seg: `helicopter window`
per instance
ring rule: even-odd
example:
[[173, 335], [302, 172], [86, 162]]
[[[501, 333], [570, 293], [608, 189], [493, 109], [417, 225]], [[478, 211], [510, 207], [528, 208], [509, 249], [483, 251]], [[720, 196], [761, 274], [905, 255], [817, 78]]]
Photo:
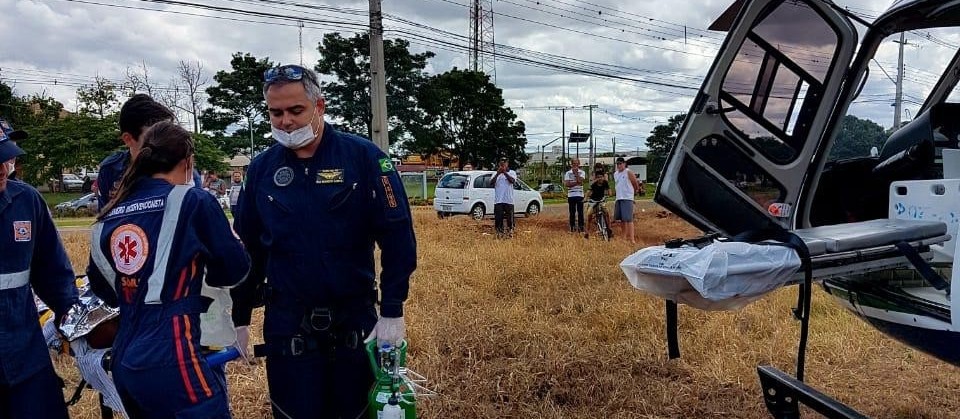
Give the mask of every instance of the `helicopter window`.
[[725, 76], [720, 97], [722, 108], [733, 109], [723, 114], [728, 122], [759, 152], [776, 163], [786, 164], [795, 160], [803, 146], [813, 113], [838, 46], [837, 33], [817, 12], [802, 1], [786, 1], [775, 8], [753, 28], [747, 36]]
[[765, 209], [771, 202], [782, 202], [785, 192], [785, 188], [741, 151], [726, 138], [721, 136], [713, 136], [704, 139], [697, 143], [693, 150], [694, 154], [714, 170], [719, 173], [722, 178], [733, 184], [741, 191]]

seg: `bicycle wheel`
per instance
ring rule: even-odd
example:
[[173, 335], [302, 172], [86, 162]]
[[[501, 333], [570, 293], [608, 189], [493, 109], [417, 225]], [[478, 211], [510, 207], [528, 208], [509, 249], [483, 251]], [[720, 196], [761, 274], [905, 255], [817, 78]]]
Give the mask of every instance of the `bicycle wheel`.
[[606, 216], [605, 210], [597, 214], [597, 224], [599, 231], [600, 236], [603, 240], [608, 241], [610, 240], [610, 230], [607, 225]]

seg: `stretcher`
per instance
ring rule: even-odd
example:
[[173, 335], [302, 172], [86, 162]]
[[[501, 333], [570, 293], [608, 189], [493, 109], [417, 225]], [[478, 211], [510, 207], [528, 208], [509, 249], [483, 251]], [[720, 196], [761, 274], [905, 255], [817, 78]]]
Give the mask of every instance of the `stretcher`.
[[[745, 243], [722, 240], [708, 240], [704, 243], [694, 240], [643, 249], [627, 257], [620, 265], [633, 287], [674, 302], [708, 310], [736, 310], [780, 287], [801, 283], [804, 278], [800, 257], [794, 249], [768, 241]], [[867, 221], [794, 230], [794, 234], [801, 239], [808, 252], [812, 277], [816, 282], [836, 277], [909, 266], [933, 260], [932, 245], [942, 244], [951, 239], [945, 222], [930, 220], [878, 219]]]

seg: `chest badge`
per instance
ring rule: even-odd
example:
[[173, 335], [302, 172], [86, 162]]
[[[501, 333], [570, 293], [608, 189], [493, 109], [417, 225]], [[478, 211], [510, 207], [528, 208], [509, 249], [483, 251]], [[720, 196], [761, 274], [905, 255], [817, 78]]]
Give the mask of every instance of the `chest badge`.
[[294, 177], [294, 173], [292, 167], [285, 166], [276, 170], [273, 177], [274, 182], [276, 186], [281, 187], [287, 186], [291, 184]]
[[117, 228], [112, 234], [110, 240], [110, 252], [116, 268], [121, 273], [127, 275], [132, 275], [138, 272], [143, 266], [147, 258], [149, 251], [149, 245], [146, 234], [140, 227], [134, 224], [126, 224]]
[[15, 242], [26, 242], [31, 241], [32, 237], [32, 226], [31, 221], [13, 221], [14, 238]]
[[339, 184], [344, 182], [344, 174], [342, 169], [327, 169], [323, 170], [318, 170], [316, 178], [316, 184]]

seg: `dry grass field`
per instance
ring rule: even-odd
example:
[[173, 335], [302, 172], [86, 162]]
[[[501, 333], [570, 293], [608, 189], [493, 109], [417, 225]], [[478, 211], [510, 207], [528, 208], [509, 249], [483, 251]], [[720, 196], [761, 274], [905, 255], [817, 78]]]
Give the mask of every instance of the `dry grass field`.
[[[431, 210], [414, 211], [420, 258], [406, 308], [411, 368], [425, 375], [441, 396], [418, 404], [422, 418], [768, 418], [762, 402], [755, 368], [768, 363], [792, 373], [799, 329], [789, 312], [796, 299], [795, 289], [782, 290], [737, 312], [709, 313], [680, 307], [681, 360], [667, 360], [664, 335], [663, 301], [632, 290], [617, 264], [636, 248], [620, 240], [607, 243], [566, 233], [566, 219], [547, 215], [518, 221], [518, 234], [511, 240], [495, 240], [490, 221], [478, 223], [463, 217], [439, 220]], [[960, 418], [960, 376], [957, 369], [888, 339], [838, 307], [819, 289], [814, 295], [807, 365], [807, 382], [870, 416], [882, 418]], [[238, 418], [270, 417], [263, 364], [230, 366], [228, 375], [233, 413]], [[655, 245], [669, 238], [694, 236], [698, 232], [678, 218], [661, 211], [649, 210], [637, 215], [638, 246]], [[86, 267], [86, 233], [63, 233], [76, 269]], [[74, 418], [99, 418], [94, 396], [89, 392], [71, 411]], [[56, 361], [71, 390], [78, 378], [68, 358]]]

